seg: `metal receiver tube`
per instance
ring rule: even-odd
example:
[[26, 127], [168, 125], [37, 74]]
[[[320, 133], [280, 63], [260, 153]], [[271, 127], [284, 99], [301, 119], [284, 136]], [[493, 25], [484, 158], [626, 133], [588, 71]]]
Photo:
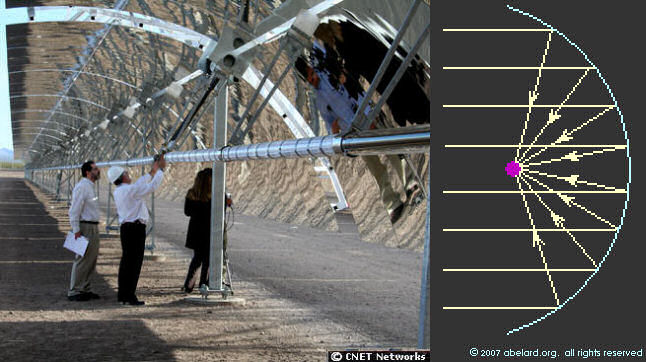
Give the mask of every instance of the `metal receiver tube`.
[[[317, 137], [293, 139], [227, 147], [220, 149], [210, 149], [175, 152], [171, 152], [165, 155], [165, 159], [170, 163], [187, 162], [227, 162], [260, 159], [293, 158], [303, 158], [332, 156], [336, 154], [352, 153], [377, 154], [426, 153], [430, 147], [430, 131], [426, 128], [415, 132], [398, 134], [363, 137], [346, 138], [333, 135]], [[153, 163], [153, 156], [141, 158], [96, 162], [97, 167], [122, 166], [137, 166]], [[33, 169], [30, 171], [43, 170], [52, 170], [80, 168], [80, 164]]]

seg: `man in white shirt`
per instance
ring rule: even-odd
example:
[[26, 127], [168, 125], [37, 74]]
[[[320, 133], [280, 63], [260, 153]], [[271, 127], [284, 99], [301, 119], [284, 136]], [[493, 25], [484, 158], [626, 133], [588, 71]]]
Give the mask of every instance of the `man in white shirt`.
[[82, 165], [81, 170], [83, 178], [75, 186], [73, 190], [71, 205], [69, 211], [69, 217], [72, 231], [77, 239], [82, 235], [88, 239], [88, 244], [85, 254], [81, 257], [77, 255], [74, 261], [72, 269], [70, 285], [68, 292], [68, 299], [71, 301], [84, 301], [101, 298], [91, 291], [90, 277], [95, 270], [99, 247], [99, 238], [98, 225], [100, 215], [98, 205], [98, 201], [94, 191], [94, 184], [100, 177], [100, 171], [93, 161], [87, 161]]
[[118, 301], [126, 305], [132, 305], [136, 306], [146, 304], [142, 301], [139, 301], [135, 294], [142, 265], [145, 245], [146, 227], [149, 217], [148, 209], [144, 198], [153, 192], [160, 186], [163, 179], [163, 170], [167, 164], [162, 156], [154, 161], [150, 173], [140, 177], [133, 185], [127, 171], [118, 166], [111, 167], [108, 172], [109, 181], [117, 186], [113, 193], [120, 226], [120, 236], [122, 248], [122, 257], [120, 263], [118, 275]]

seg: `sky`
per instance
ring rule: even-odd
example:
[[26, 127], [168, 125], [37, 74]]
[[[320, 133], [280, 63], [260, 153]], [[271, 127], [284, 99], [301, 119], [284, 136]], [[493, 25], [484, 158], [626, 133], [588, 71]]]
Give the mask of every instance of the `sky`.
[[[0, 148], [7, 148], [13, 150], [13, 144], [11, 126], [11, 117], [9, 99], [9, 87], [8, 76], [7, 55], [6, 26], [0, 23]], [[5, 0], [0, 0], [0, 13], [2, 13], [5, 6]], [[0, 19], [4, 18], [0, 15]]]

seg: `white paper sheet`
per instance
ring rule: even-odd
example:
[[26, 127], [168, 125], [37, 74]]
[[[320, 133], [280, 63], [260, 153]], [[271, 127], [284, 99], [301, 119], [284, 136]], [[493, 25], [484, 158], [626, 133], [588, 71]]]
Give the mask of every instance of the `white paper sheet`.
[[73, 233], [69, 232], [64, 243], [63, 247], [69, 250], [82, 257], [85, 253], [89, 242], [84, 236], [80, 236], [77, 240]]

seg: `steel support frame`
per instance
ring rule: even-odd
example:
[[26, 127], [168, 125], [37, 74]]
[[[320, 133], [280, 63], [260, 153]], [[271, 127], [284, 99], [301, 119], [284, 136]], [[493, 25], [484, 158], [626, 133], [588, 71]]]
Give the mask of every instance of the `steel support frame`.
[[382, 93], [380, 98], [376, 105], [372, 109], [366, 118], [364, 123], [360, 125], [360, 129], [364, 129], [376, 118], [384, 104], [388, 99], [395, 88], [406, 71], [411, 61], [416, 55], [419, 48], [430, 33], [430, 22], [421, 34], [420, 34], [413, 47], [408, 53], [398, 68], [394, 76], [390, 80], [388, 84]]
[[284, 39], [281, 43], [270, 63], [265, 66], [264, 70], [264, 74], [258, 85], [249, 100], [246, 108], [238, 123], [234, 129], [229, 140], [229, 144], [240, 144], [248, 130], [241, 133], [240, 129], [247, 120], [247, 118], [252, 107], [268, 79], [271, 72], [284, 50], [287, 44], [287, 39]]
[[[429, 165], [429, 173], [427, 189], [426, 222], [426, 227], [423, 254], [423, 263], [422, 267], [421, 286], [419, 312], [418, 345], [418, 349], [430, 349], [430, 163]], [[430, 161], [430, 153], [429, 155], [429, 163]]]
[[118, 216], [116, 212], [115, 213], [113, 217], [111, 219], [111, 201], [113, 200], [112, 191], [112, 184], [108, 180], [107, 184], [108, 184], [107, 198], [106, 221], [106, 228], [105, 226], [106, 233], [108, 233], [112, 230], [119, 230], [119, 226], [112, 226], [112, 223], [116, 220]]
[[58, 200], [59, 200], [60, 194], [61, 188], [60, 190], [62, 175], [64, 171], [63, 170], [59, 170], [57, 173], [57, 183], [55, 195], [55, 199]]
[[[309, 125], [302, 116], [299, 111], [294, 108], [280, 90], [277, 90], [269, 100], [269, 105], [277, 111], [284, 112], [278, 114], [284, 114], [288, 117], [282, 117], [292, 134], [297, 138], [303, 138], [316, 136]], [[349, 206], [346, 199], [340, 182], [336, 173], [328, 157], [318, 157], [317, 160], [324, 166], [335, 191], [338, 203], [331, 205], [334, 210], [339, 211], [345, 209]], [[274, 84], [270, 79], [266, 79], [264, 84], [260, 85], [262, 78], [264, 77], [262, 73], [253, 67], [249, 67], [242, 77], [253, 87], [261, 89], [260, 94], [267, 99], [270, 91], [274, 88]]]
[[[186, 102], [185, 106], [181, 113], [183, 116], [187, 110], [188, 112], [184, 117], [179, 117], [173, 128], [165, 142], [168, 150], [179, 149], [184, 143], [190, 133], [201, 117], [208, 112], [208, 108], [223, 88], [227, 87], [227, 81], [223, 74], [214, 74], [208, 81], [206, 88], [202, 93], [201, 98], [198, 102], [191, 105], [191, 101]], [[191, 96], [191, 100], [196, 100], [192, 98], [198, 93], [194, 92]], [[200, 82], [200, 84], [206, 84], [206, 82]], [[189, 105], [191, 108], [189, 111]]]
[[[222, 162], [214, 162], [212, 166], [213, 171], [212, 178], [211, 219], [211, 229], [209, 273], [209, 292], [221, 293], [225, 297], [226, 293], [223, 287], [223, 282], [222, 267], [224, 263], [224, 227], [226, 168], [226, 164]], [[213, 141], [214, 149], [221, 149], [226, 145], [227, 139], [228, 92], [228, 87], [226, 78], [220, 80], [226, 84], [219, 91], [216, 97], [214, 112], [214, 123], [213, 127], [214, 137]]]
[[124, 123], [117, 126], [119, 133], [128, 135], [125, 137], [120, 137], [117, 142], [117, 143], [113, 148], [112, 156], [109, 158], [114, 158], [121, 154], [125, 152], [128, 144], [131, 140], [134, 134], [130, 132], [124, 132], [127, 130], [127, 126], [124, 121]]
[[10, 74], [8, 75], [24, 73], [41, 72], [48, 72], [69, 73], [87, 75], [95, 77], [98, 77], [112, 81], [136, 90], [138, 91], [142, 90], [132, 84], [125, 81], [102, 74], [98, 73], [88, 72], [70, 69], [44, 68], [34, 69], [15, 71], [7, 72]]
[[421, 0], [414, 0], [413, 4], [411, 5], [403, 22], [398, 30], [397, 34], [389, 48], [371, 82], [369, 87], [352, 120], [352, 126], [350, 130], [355, 129], [364, 130], [370, 125], [369, 121], [371, 121], [364, 116], [364, 111], [371, 99], [389, 66], [392, 59], [405, 33], [408, 28], [417, 9], [421, 2]]
[[134, 153], [132, 152], [137, 150], [137, 146], [135, 144], [132, 148], [132, 150], [128, 147], [137, 132], [126, 132], [129, 125], [130, 126], [140, 133], [139, 129], [144, 121], [143, 119], [140, 119], [136, 126], [132, 121], [128, 120], [122, 125], [123, 131], [129, 135], [125, 138], [120, 138], [120, 144], [115, 147], [114, 152], [111, 158], [115, 158], [118, 154], [124, 153], [128, 156], [128, 151], [129, 149], [134, 156]]
[[[280, 85], [288, 73], [294, 66], [294, 61], [298, 55], [296, 51], [288, 56], [288, 63], [279, 76], [274, 86], [269, 92], [267, 96], [255, 111], [252, 117], [247, 120], [247, 111], [245, 111], [245, 115], [240, 120], [237, 126], [241, 126], [246, 120], [246, 125], [245, 129], [238, 134], [240, 137], [244, 137], [251, 129], [263, 110], [266, 106], [273, 95], [279, 88]], [[249, 104], [247, 109], [248, 111], [253, 104]]]
[[[0, 23], [8, 25], [43, 22], [84, 22], [109, 24], [139, 29], [179, 41], [200, 51], [209, 47], [214, 40], [204, 35], [187, 28], [146, 15], [118, 10], [90, 7], [47, 6], [27, 8], [12, 8], [4, 11], [8, 16], [0, 18]], [[269, 100], [269, 105], [280, 115], [287, 115], [287, 117], [281, 117], [295, 136], [299, 138], [315, 136], [313, 132], [302, 116], [293, 106], [280, 90], [276, 90]], [[273, 29], [259, 36], [244, 46], [234, 50], [236, 56], [256, 46], [273, 41], [285, 34], [290, 28], [296, 18], [292, 18]], [[329, 160], [325, 158], [319, 160], [326, 168], [334, 187], [338, 201], [336, 205], [339, 210], [347, 207], [347, 203], [337, 176], [330, 164]], [[264, 75], [251, 65], [241, 78], [256, 89]], [[326, 0], [308, 10], [317, 15], [326, 11], [333, 6], [343, 1], [341, 0]], [[273, 87], [272, 82], [268, 80], [262, 87], [261, 95], [266, 97]], [[152, 98], [165, 94], [166, 88], [154, 94]], [[193, 72], [187, 81], [198, 76], [202, 72]]]
[[[91, 121], [85, 118], [78, 116], [74, 114], [58, 111], [54, 111], [43, 109], [24, 109], [22, 110], [17, 110], [11, 111], [11, 114], [24, 113], [48, 113], [59, 114], [68, 117], [74, 118], [84, 122], [87, 124], [91, 124]], [[46, 120], [37, 120], [41, 122], [46, 122]], [[60, 125], [60, 122], [56, 122], [59, 123]]]
[[210, 43], [211, 39], [199, 33], [184, 27], [149, 16], [131, 12], [119, 10], [94, 7], [70, 6], [43, 6], [45, 7], [13, 8], [3, 10], [6, 15], [0, 23], [7, 25], [42, 22], [79, 22], [100, 23], [108, 25], [114, 25], [144, 30], [175, 39], [192, 47], [206, 48]]
[[[155, 245], [155, 228], [156, 224], [155, 205], [155, 192], [152, 192], [150, 197], [151, 199], [151, 206], [149, 209], [150, 221], [147, 226], [147, 231], [146, 235], [149, 236], [150, 244], [145, 244], [145, 249], [151, 251], [151, 253], [154, 253]], [[150, 114], [146, 114], [145, 119], [141, 122], [144, 124], [143, 127], [141, 157], [146, 157], [146, 146], [149, 142], [148, 138], [150, 135], [148, 129], [154, 129], [154, 119]], [[141, 170], [141, 175], [143, 176], [145, 172], [144, 165], [142, 165]], [[155, 152], [157, 150], [152, 150]]]
[[[63, 96], [51, 94], [24, 94], [26, 95], [14, 96], [9, 97], [12, 98], [18, 98], [41, 97], [56, 97], [61, 99], [72, 99], [83, 103], [90, 104], [97, 107], [102, 109], [107, 110], [107, 108], [101, 105], [84, 98], [73, 97]], [[74, 118], [79, 119], [85, 122], [89, 125], [91, 125], [91, 121], [88, 120], [81, 117], [75, 116], [67, 113], [54, 111], [46, 111], [43, 113], [50, 113], [50, 117], [48, 117], [48, 120], [42, 120], [48, 124], [53, 121], [51, 119], [54, 114], [58, 114], [60, 113]], [[51, 135], [40, 133], [36, 134], [30, 133], [20, 133], [26, 135], [32, 135], [50, 137], [51, 139]], [[31, 145], [27, 148], [33, 147], [37, 140], [36, 136], [32, 141]], [[56, 138], [59, 144], [65, 140]], [[56, 121], [55, 124], [65, 124], [60, 122]], [[39, 127], [42, 129], [50, 129], [45, 127]], [[39, 143], [42, 140], [38, 139]]]

